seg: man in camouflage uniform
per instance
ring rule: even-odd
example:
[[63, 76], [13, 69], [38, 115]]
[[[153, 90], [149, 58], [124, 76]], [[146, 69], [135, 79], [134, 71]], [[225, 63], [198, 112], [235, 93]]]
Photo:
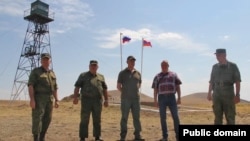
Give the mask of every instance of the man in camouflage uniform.
[[42, 54], [41, 55], [41, 66], [36, 68], [31, 71], [28, 82], [28, 88], [30, 99], [30, 106], [32, 109], [32, 132], [34, 137], [34, 141], [44, 141], [45, 139], [45, 135], [50, 124], [52, 118], [53, 102], [54, 98], [55, 100], [55, 108], [59, 107], [57, 91], [58, 87], [57, 85], [55, 73], [51, 70], [49, 70], [49, 66], [51, 61], [51, 57], [49, 53], [44, 53]]
[[89, 66], [89, 71], [81, 73], [75, 83], [74, 96], [73, 104], [78, 104], [78, 98], [79, 92], [80, 90], [81, 104], [81, 115], [80, 128], [79, 133], [80, 141], [85, 141], [85, 138], [88, 138], [88, 127], [90, 116], [91, 112], [92, 113], [93, 125], [93, 136], [95, 137], [95, 141], [103, 141], [103, 139], [101, 139], [101, 115], [102, 109], [103, 97], [104, 95], [104, 106], [107, 107], [108, 105], [108, 100], [107, 85], [105, 81], [105, 79], [103, 75], [99, 73], [97, 73], [98, 66], [98, 62], [95, 60], [91, 60]]
[[[212, 70], [209, 83], [209, 86], [207, 99], [209, 100], [213, 100], [213, 110], [215, 117], [214, 124], [218, 125], [223, 124], [223, 114], [225, 114], [225, 116], [227, 124], [234, 125], [235, 123], [235, 119], [236, 111], [235, 104], [236, 104], [241, 101], [240, 100], [240, 88], [241, 76], [238, 68], [236, 64], [227, 60], [226, 57], [226, 50], [224, 49], [217, 49], [215, 54], [218, 61], [218, 63], [214, 64]], [[235, 90], [234, 87], [234, 83], [235, 85]], [[212, 93], [213, 90], [213, 95]]]

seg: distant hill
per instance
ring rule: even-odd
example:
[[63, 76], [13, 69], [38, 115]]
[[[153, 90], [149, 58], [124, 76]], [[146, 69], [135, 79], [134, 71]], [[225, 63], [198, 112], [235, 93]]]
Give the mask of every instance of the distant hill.
[[182, 98], [182, 104], [188, 104], [186, 105], [193, 104], [207, 104], [212, 102], [210, 101], [208, 101], [207, 98], [207, 93], [203, 92], [199, 92], [201, 93], [195, 93], [183, 96], [182, 96], [181, 100]]
[[[109, 93], [109, 97], [112, 99], [113, 97], [113, 100], [121, 102], [120, 101], [121, 92], [120, 92], [117, 90], [111, 90], [107, 93]], [[153, 98], [148, 96], [145, 94], [141, 93], [140, 96], [140, 100], [144, 102], [153, 102]]]
[[[116, 103], [119, 103], [120, 102], [120, 98], [121, 94], [118, 90], [110, 90], [109, 92], [108, 90], [109, 100], [114, 102]], [[141, 94], [141, 101], [149, 102], [153, 102], [153, 98], [148, 96], [144, 94]], [[73, 94], [70, 95], [63, 98], [62, 97], [62, 101], [71, 101], [73, 98]]]
[[[211, 104], [211, 101], [208, 101], [207, 98], [207, 93], [205, 92], [198, 92], [200, 93], [195, 93], [180, 97], [183, 105], [188, 105], [207, 104]], [[117, 90], [110, 90], [109, 92], [108, 90], [109, 97], [109, 101], [112, 103], [120, 103], [120, 99], [121, 93]], [[151, 106], [152, 105], [153, 105], [154, 100], [153, 98], [148, 96], [145, 94], [141, 93], [140, 96], [141, 100], [140, 98], [142, 104]], [[72, 95], [63, 98], [62, 101], [72, 101], [73, 97], [73, 94], [70, 94]], [[245, 100], [241, 99], [241, 103], [250, 103], [250, 102]]]
[[[202, 104], [211, 103], [211, 101], [208, 101], [207, 98], [207, 92], [198, 92], [200, 93], [195, 93], [187, 95], [182, 97], [182, 104]], [[249, 101], [242, 99], [241, 98], [241, 103], [250, 103]]]

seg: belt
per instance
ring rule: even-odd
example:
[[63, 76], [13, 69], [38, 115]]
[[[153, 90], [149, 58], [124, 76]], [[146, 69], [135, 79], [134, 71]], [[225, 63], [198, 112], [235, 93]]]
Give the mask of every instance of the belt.
[[224, 86], [232, 86], [234, 84], [231, 82], [215, 82], [214, 84], [217, 86], [223, 87]]
[[52, 95], [52, 92], [35, 92], [35, 95]]
[[159, 93], [161, 94], [157, 94], [160, 95], [175, 95], [175, 93]]

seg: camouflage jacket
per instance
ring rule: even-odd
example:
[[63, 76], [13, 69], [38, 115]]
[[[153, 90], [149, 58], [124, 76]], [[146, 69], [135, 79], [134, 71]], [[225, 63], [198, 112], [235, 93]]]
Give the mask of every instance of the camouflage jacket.
[[42, 67], [39, 67], [32, 70], [30, 76], [29, 75], [28, 86], [33, 85], [34, 90], [34, 94], [47, 94], [51, 95], [54, 90], [58, 89], [56, 78], [56, 77], [55, 73], [51, 70], [47, 71]]

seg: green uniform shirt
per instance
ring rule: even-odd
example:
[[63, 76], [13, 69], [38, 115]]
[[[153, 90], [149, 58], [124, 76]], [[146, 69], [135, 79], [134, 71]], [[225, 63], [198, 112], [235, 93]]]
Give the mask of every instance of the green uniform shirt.
[[233, 85], [236, 81], [240, 81], [241, 83], [241, 76], [238, 68], [236, 64], [231, 62], [227, 62], [227, 64], [222, 64], [216, 63], [218, 64], [213, 65], [211, 74], [209, 83], [210, 82], [213, 86], [213, 88], [219, 87], [221, 86], [225, 87], [229, 86], [233, 86]]
[[122, 99], [139, 98], [139, 88], [142, 81], [141, 78], [141, 73], [136, 70], [135, 70], [132, 72], [126, 68], [126, 69], [123, 70], [119, 73], [117, 82], [122, 84], [122, 88], [121, 97]]
[[107, 85], [105, 81], [105, 79], [103, 75], [98, 73], [95, 75], [94, 75], [89, 71], [87, 72], [81, 73], [78, 78], [76, 82], [75, 83], [75, 87], [77, 87], [81, 88], [81, 93], [82, 97], [97, 98], [102, 98], [103, 94], [103, 90], [107, 89]]
[[51, 70], [48, 71], [46, 70], [42, 67], [39, 67], [32, 70], [30, 76], [29, 75], [28, 86], [33, 85], [34, 90], [34, 94], [46, 94], [51, 95], [54, 90], [58, 89], [58, 88], [56, 80], [56, 76], [54, 72]]

